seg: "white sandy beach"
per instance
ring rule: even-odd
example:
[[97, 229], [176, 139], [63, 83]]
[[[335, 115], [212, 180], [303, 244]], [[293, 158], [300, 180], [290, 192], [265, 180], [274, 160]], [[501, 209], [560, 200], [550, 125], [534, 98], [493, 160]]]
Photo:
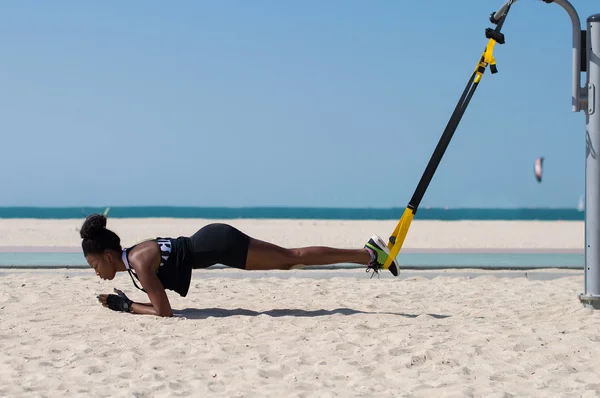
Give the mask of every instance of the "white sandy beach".
[[[117, 313], [102, 307], [95, 297], [118, 286], [134, 300], [148, 302], [144, 294], [134, 288], [128, 274], [120, 274], [112, 281], [102, 281], [89, 270], [0, 270], [0, 397], [172, 397], [179, 396], [214, 397], [596, 397], [600, 394], [600, 311], [585, 310], [576, 298], [583, 288], [583, 271], [529, 271], [528, 275], [555, 275], [561, 277], [545, 280], [524, 277], [524, 271], [513, 273], [519, 277], [504, 277], [508, 272], [473, 271], [473, 276], [465, 276], [465, 271], [415, 271], [394, 279], [389, 273], [372, 279], [362, 269], [324, 272], [306, 270], [255, 272], [228, 270], [196, 270], [187, 298], [167, 292], [177, 317], [167, 318]], [[428, 248], [583, 248], [583, 222], [413, 222], [405, 247]], [[386, 238], [396, 222], [225, 220], [254, 236], [287, 246], [322, 245], [359, 248], [373, 232]], [[0, 220], [0, 242], [12, 246], [78, 246], [80, 220]], [[205, 224], [205, 220], [109, 220], [108, 226], [120, 234], [125, 245], [150, 237], [189, 234]]]
[[[187, 299], [169, 293], [173, 308], [184, 317], [167, 319], [111, 312], [98, 304], [94, 296], [117, 286], [125, 289], [133, 300], [145, 300], [124, 274], [107, 283], [84, 271], [57, 271], [23, 271], [0, 277], [0, 396], [15, 397], [47, 396], [140, 397], [204, 396], [233, 397], [348, 397], [352, 396], [399, 397], [524, 397], [594, 397], [600, 390], [600, 314], [582, 308], [575, 295], [582, 289], [583, 277], [574, 271], [569, 277], [546, 281], [533, 281], [526, 278], [498, 278], [487, 273], [475, 278], [446, 276], [430, 279], [420, 276], [404, 279], [369, 279], [363, 271], [343, 271], [347, 277], [277, 279], [278, 270], [257, 278], [230, 278], [244, 271], [220, 270], [196, 271]], [[295, 273], [312, 271], [283, 271]]]
[[[185, 219], [109, 219], [107, 227], [118, 233], [124, 245], [132, 245], [142, 240], [159, 236], [189, 236], [209, 222], [228, 222], [251, 236], [278, 244], [286, 247], [320, 245], [348, 248], [361, 248], [371, 235], [377, 234], [386, 240], [395, 228], [397, 221], [350, 221], [328, 220], [255, 220], [247, 219], [225, 220]], [[543, 249], [549, 248], [582, 249], [584, 244], [584, 222], [574, 221], [428, 221], [414, 220], [411, 225], [403, 248], [520, 248]], [[47, 246], [80, 247], [80, 239], [78, 229], [82, 225], [83, 219], [57, 220], [0, 219], [0, 246]]]

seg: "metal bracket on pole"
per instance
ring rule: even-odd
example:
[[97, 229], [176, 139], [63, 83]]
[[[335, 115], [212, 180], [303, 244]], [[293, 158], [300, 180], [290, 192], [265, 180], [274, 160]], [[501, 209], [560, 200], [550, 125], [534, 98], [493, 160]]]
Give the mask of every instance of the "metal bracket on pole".
[[595, 94], [595, 88], [594, 84], [590, 83], [589, 83], [587, 88], [588, 92], [587, 97], [588, 97], [587, 106], [587, 113], [588, 115], [592, 115], [594, 113], [595, 109], [595, 100], [594, 102]]

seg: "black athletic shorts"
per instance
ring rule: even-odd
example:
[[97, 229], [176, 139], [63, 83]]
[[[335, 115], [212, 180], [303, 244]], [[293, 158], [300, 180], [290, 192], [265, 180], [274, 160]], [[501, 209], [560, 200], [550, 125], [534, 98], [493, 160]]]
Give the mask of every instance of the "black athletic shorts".
[[213, 223], [205, 226], [191, 236], [192, 266], [193, 269], [206, 268], [216, 264], [220, 264], [241, 269], [245, 269], [250, 237], [237, 229], [227, 224], [217, 223]]

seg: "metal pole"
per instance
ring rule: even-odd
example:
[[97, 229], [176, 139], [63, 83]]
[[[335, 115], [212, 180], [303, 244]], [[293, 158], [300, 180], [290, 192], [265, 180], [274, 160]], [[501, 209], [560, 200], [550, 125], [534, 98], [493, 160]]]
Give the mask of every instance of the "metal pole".
[[585, 244], [584, 293], [578, 297], [585, 308], [600, 309], [600, 161], [597, 156], [600, 149], [600, 114], [596, 107], [600, 102], [600, 14], [595, 14], [587, 18], [587, 101], [585, 109], [586, 113], [586, 148], [585, 191], [586, 195], [585, 202]]
[[[600, 110], [595, 109], [600, 102], [600, 14], [591, 15], [587, 20], [587, 31], [582, 31], [579, 17], [575, 9], [568, 0], [542, 0], [546, 3], [554, 3], [562, 7], [568, 14], [572, 23], [572, 112], [578, 112], [584, 110], [586, 114], [586, 154], [585, 177], [585, 237], [584, 292], [578, 296], [580, 301], [585, 308], [600, 309], [600, 160], [597, 155], [600, 150]], [[499, 19], [516, 0], [507, 0], [496, 13], [492, 13], [490, 19], [492, 23], [498, 23]], [[580, 87], [581, 81], [581, 74], [587, 70], [587, 83], [585, 88]]]

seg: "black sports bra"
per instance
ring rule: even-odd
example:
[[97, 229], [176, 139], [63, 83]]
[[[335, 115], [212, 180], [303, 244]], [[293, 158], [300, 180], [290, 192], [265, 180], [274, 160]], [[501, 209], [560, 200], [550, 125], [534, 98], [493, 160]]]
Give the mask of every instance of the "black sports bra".
[[[184, 297], [187, 295], [191, 280], [192, 268], [191, 264], [193, 256], [190, 239], [188, 237], [168, 238], [158, 238], [151, 240], [156, 242], [159, 246], [161, 257], [161, 261], [156, 273], [162, 285], [166, 289], [172, 290]], [[128, 271], [136, 288], [145, 292], [145, 290], [137, 285], [135, 279], [139, 280], [135, 272], [132, 268], [128, 260], [128, 254], [136, 245], [130, 248], [124, 249], [122, 255], [122, 260]]]
[[[152, 240], [158, 243], [161, 254], [161, 260], [157, 274], [158, 274], [160, 270], [167, 262], [171, 254], [172, 250], [172, 244], [170, 239], [166, 238], [157, 238]], [[139, 287], [134, 279], [140, 280], [137, 275], [131, 266], [128, 260], [128, 253], [137, 245], [131, 246], [133, 247], [123, 249], [122, 254], [122, 260], [136, 288], [142, 291], [146, 292], [143, 288]]]

